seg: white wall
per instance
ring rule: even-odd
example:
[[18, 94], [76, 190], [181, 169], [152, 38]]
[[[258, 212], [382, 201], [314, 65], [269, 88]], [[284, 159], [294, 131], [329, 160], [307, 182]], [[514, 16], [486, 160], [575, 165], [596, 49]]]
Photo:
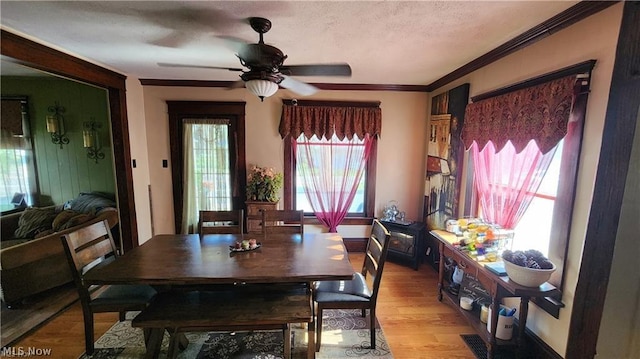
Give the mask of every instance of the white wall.
[[[284, 147], [278, 131], [283, 99], [295, 98], [288, 90], [280, 90], [272, 97], [261, 101], [244, 89], [197, 88], [144, 86], [144, 108], [148, 149], [149, 174], [152, 196], [154, 233], [175, 233], [172, 189], [171, 168], [161, 168], [162, 159], [170, 160], [167, 100], [218, 101], [246, 101], [246, 163], [272, 167], [282, 172], [284, 167]], [[427, 105], [427, 94], [414, 92], [343, 91], [321, 91], [315, 95], [303, 99], [355, 101], [381, 101], [382, 117], [382, 134], [378, 144], [378, 167], [376, 183], [376, 210], [378, 215], [384, 205], [391, 200], [397, 200], [400, 208], [405, 211], [410, 219], [419, 220], [421, 215], [424, 171], [424, 158], [426, 139]], [[340, 226], [337, 231], [346, 237], [366, 237], [368, 226]], [[322, 227], [314, 227], [310, 231], [322, 231]]]
[[144, 108], [143, 89], [138, 79], [129, 77], [126, 81], [126, 89], [127, 113], [129, 128], [129, 134], [131, 153], [131, 158], [136, 161], [136, 167], [132, 169], [134, 195], [139, 244], [142, 244], [152, 236], [151, 218], [151, 212], [148, 186], [150, 182], [149, 177], [149, 164], [147, 152], [147, 146]]
[[577, 188], [571, 232], [564, 291], [562, 300], [566, 307], [560, 310], [560, 318], [556, 319], [534, 305], [530, 306], [527, 327], [561, 355], [565, 355], [572, 309], [587, 225], [602, 138], [602, 133], [609, 91], [623, 4], [620, 3], [556, 33], [522, 50], [508, 56], [431, 93], [437, 94], [466, 82], [470, 82], [470, 97], [484, 92], [505, 86], [590, 59], [596, 59], [597, 63], [593, 71], [585, 124], [583, 145], [580, 159]]

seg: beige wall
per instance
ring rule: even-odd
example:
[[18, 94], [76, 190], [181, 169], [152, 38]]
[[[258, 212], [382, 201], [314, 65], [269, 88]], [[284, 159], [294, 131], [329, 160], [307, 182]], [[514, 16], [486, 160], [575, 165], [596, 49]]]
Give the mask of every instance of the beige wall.
[[[147, 138], [148, 166], [154, 229], [156, 234], [174, 232], [171, 168], [161, 168], [162, 159], [170, 160], [167, 105], [166, 100], [223, 101], [246, 101], [246, 159], [248, 165], [254, 164], [273, 167], [283, 172], [283, 142], [278, 133], [278, 129], [283, 99], [295, 98], [286, 90], [281, 90], [263, 102], [243, 89], [233, 90], [210, 88], [162, 87], [144, 87], [144, 116], [146, 123], [146, 133], [131, 133], [132, 141], [137, 141], [138, 136]], [[420, 219], [423, 188], [424, 158], [426, 138], [427, 104], [427, 94], [415, 92], [337, 91], [322, 91], [306, 99], [331, 100], [381, 101], [383, 121], [382, 134], [378, 146], [378, 165], [376, 197], [377, 215], [388, 201], [395, 200], [408, 217], [416, 220]], [[368, 226], [341, 226], [337, 229], [345, 237], [366, 237]], [[314, 227], [310, 231], [322, 231], [322, 227]], [[136, 199], [136, 207], [145, 205]], [[147, 238], [140, 237], [141, 243]]]
[[586, 231], [601, 143], [603, 126], [622, 11], [622, 4], [617, 4], [570, 27], [548, 37], [522, 50], [508, 56], [432, 93], [437, 94], [466, 82], [470, 82], [470, 97], [587, 60], [596, 59], [597, 63], [593, 73], [584, 131], [584, 144], [581, 152], [578, 177], [577, 197], [575, 202], [567, 264], [566, 283], [562, 300], [567, 306], [561, 310], [559, 319], [554, 318], [534, 305], [530, 306], [527, 327], [535, 333], [561, 355], [565, 355], [574, 296]]
[[126, 82], [127, 92], [126, 91], [127, 113], [130, 136], [130, 144], [131, 158], [136, 161], [136, 167], [132, 169], [135, 200], [136, 219], [138, 232], [139, 243], [142, 243], [152, 236], [151, 211], [148, 187], [150, 183], [149, 176], [149, 166], [145, 120], [144, 109], [143, 87], [140, 84], [139, 80], [135, 78], [128, 78]]

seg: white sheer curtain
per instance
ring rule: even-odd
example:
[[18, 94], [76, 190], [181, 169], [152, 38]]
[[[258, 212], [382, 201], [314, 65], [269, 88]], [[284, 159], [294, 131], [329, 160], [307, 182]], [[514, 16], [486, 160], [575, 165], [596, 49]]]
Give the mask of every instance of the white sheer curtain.
[[311, 139], [307, 139], [303, 133], [296, 141], [292, 141], [299, 172], [299, 177], [303, 179], [304, 190], [308, 200], [317, 218], [333, 233], [337, 232], [337, 227], [347, 215], [357, 191], [361, 179], [365, 172], [367, 160], [371, 151], [372, 140], [367, 133], [362, 140], [355, 136], [350, 140], [346, 138], [340, 141], [335, 134], [331, 139], [319, 139], [314, 135]]
[[32, 157], [32, 153], [29, 140], [25, 137], [16, 137], [12, 136], [5, 131], [2, 131], [0, 142], [0, 178], [2, 182], [0, 186], [0, 210], [9, 210], [14, 208], [11, 201], [15, 193], [20, 193], [25, 194], [25, 200], [27, 204], [32, 204], [29, 173], [29, 163]]
[[232, 210], [231, 194], [231, 176], [229, 148], [229, 121], [225, 119], [185, 119], [183, 125], [183, 149], [184, 167], [182, 233], [194, 233], [197, 228], [199, 210]]
[[29, 123], [26, 117], [26, 99], [3, 99], [1, 109], [0, 134], [0, 183], [0, 211], [13, 209], [12, 200], [15, 194], [24, 194], [26, 204], [33, 204], [31, 196], [36, 190], [30, 186], [35, 185], [35, 176], [33, 164], [33, 152], [30, 137]]

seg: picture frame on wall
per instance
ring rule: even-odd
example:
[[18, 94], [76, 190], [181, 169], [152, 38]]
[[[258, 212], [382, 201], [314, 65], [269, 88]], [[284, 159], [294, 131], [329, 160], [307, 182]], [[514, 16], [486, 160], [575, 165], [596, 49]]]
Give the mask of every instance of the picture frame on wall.
[[466, 106], [469, 100], [469, 84], [466, 83], [432, 98], [431, 115], [429, 121], [429, 140], [427, 148], [423, 216], [428, 229], [444, 229], [446, 220], [458, 217], [460, 188], [461, 183], [459, 167], [464, 157], [464, 146], [460, 137]]

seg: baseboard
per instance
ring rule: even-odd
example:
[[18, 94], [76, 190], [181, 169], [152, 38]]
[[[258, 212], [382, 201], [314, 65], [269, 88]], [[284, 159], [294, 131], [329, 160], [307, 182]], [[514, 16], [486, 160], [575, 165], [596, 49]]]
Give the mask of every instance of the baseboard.
[[528, 346], [533, 352], [535, 358], [540, 359], [563, 359], [563, 357], [559, 354], [533, 332], [527, 328], [525, 330], [525, 335]]

